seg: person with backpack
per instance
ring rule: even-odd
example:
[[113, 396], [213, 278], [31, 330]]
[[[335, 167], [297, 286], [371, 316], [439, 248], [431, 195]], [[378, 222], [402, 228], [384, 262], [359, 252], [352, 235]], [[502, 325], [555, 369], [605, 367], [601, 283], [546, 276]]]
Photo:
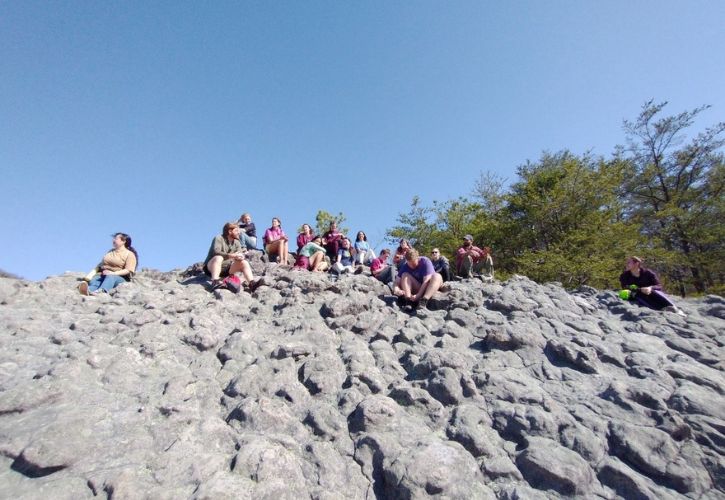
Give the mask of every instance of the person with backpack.
[[99, 264], [86, 277], [80, 284], [78, 288], [81, 295], [90, 295], [102, 292], [107, 292], [125, 282], [130, 281], [135, 273], [138, 262], [138, 252], [133, 248], [131, 237], [124, 233], [114, 233], [112, 243], [112, 249], [105, 254]]
[[212, 241], [206, 258], [204, 262], [204, 273], [211, 278], [212, 290], [223, 285], [223, 278], [236, 275], [241, 272], [251, 292], [255, 290], [262, 282], [260, 278], [255, 279], [250, 265], [246, 258], [240, 242], [240, 228], [236, 222], [228, 222], [223, 227], [222, 234], [214, 237]]

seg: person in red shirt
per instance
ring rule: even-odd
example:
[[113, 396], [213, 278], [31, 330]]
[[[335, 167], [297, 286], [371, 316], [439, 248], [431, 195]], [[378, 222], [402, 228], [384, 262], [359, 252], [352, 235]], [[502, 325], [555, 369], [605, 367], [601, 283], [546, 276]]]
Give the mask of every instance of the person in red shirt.
[[458, 250], [456, 254], [456, 271], [457, 275], [463, 278], [471, 278], [474, 273], [482, 274], [487, 277], [493, 278], [493, 261], [488, 247], [480, 248], [474, 245], [472, 235], [468, 234], [464, 236], [464, 243]]

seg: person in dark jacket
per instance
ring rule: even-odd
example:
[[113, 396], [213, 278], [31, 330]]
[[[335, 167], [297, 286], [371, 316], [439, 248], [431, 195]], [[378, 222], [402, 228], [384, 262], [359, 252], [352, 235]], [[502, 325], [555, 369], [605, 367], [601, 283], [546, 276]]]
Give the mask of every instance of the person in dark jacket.
[[642, 266], [642, 259], [636, 256], [632, 256], [627, 259], [625, 270], [619, 277], [622, 289], [631, 289], [633, 284], [636, 288], [633, 299], [639, 304], [657, 310], [665, 310], [670, 312], [674, 312], [683, 316], [686, 314], [674, 305], [674, 304], [664, 292], [660, 282], [655, 272]]

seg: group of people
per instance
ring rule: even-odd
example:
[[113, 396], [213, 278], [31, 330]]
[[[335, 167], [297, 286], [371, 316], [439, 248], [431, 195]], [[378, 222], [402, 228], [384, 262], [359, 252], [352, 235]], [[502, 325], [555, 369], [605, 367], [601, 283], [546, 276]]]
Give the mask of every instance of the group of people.
[[[394, 254], [385, 247], [377, 257], [363, 231], [358, 232], [354, 242], [340, 232], [334, 220], [323, 235], [315, 235], [310, 224], [303, 224], [296, 240], [297, 246], [293, 269], [315, 272], [330, 272], [338, 276], [347, 273], [362, 273], [367, 266], [374, 278], [390, 286], [400, 307], [425, 308], [430, 298], [448, 281], [479, 276], [485, 280], [493, 280], [494, 268], [490, 247], [476, 247], [471, 234], [465, 235], [461, 246], [457, 249], [453, 267], [438, 248], [433, 248], [429, 257], [421, 256], [406, 239], [401, 239]], [[228, 276], [241, 275], [244, 285], [251, 292], [264, 283], [260, 277], [255, 277], [246, 255], [249, 250], [257, 250], [256, 227], [249, 213], [244, 213], [237, 222], [228, 222], [223, 226], [222, 233], [213, 238], [203, 265], [203, 271], [210, 278], [212, 289], [218, 286]], [[80, 294], [87, 295], [107, 292], [122, 283], [131, 280], [138, 263], [138, 252], [133, 248], [131, 237], [124, 233], [115, 233], [113, 237], [112, 248], [79, 285]], [[638, 304], [659, 310], [666, 310], [683, 314], [664, 293], [656, 273], [642, 266], [642, 259], [633, 256], [627, 260], [626, 268], [620, 277], [621, 287], [636, 289], [635, 299]], [[271, 226], [265, 230], [263, 237], [264, 250], [270, 261], [287, 266], [291, 265], [290, 243], [278, 217], [273, 217]]]

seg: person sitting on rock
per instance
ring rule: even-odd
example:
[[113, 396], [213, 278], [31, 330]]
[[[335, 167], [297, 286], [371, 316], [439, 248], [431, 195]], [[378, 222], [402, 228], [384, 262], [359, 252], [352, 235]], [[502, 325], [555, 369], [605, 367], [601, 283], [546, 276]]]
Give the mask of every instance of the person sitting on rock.
[[255, 279], [250, 265], [246, 258], [240, 242], [240, 228], [236, 222], [228, 222], [223, 227], [222, 234], [214, 237], [211, 244], [206, 258], [204, 262], [204, 273], [212, 279], [212, 288], [217, 287], [221, 282], [221, 278], [241, 272], [251, 292], [261, 284], [261, 278]]
[[298, 269], [304, 269], [317, 272], [321, 272], [327, 270], [327, 264], [325, 260], [326, 249], [322, 245], [322, 238], [317, 235], [314, 239], [306, 244], [299, 250], [294, 267]]
[[124, 233], [116, 233], [113, 237], [111, 250], [104, 255], [101, 262], [96, 267], [79, 285], [79, 292], [84, 295], [94, 294], [100, 292], [108, 292], [122, 283], [131, 280], [136, 270], [138, 261], [138, 252], [133, 248], [131, 237]]
[[250, 213], [243, 213], [238, 222], [240, 229], [240, 242], [243, 248], [250, 250], [255, 250], [257, 246], [257, 240], [256, 227], [252, 220]]
[[332, 271], [338, 274], [342, 274], [346, 272], [352, 273], [354, 271], [352, 250], [350, 241], [347, 237], [340, 240], [340, 248], [337, 254], [336, 260], [332, 267]]
[[263, 238], [266, 252], [269, 256], [276, 255], [276, 262], [277, 262], [283, 265], [288, 265], [289, 254], [288, 247], [288, 238], [283, 230], [281, 226], [281, 220], [277, 217], [272, 218], [272, 226], [266, 230]]
[[472, 235], [468, 234], [464, 236], [464, 243], [458, 250], [456, 254], [456, 271], [457, 275], [463, 278], [471, 278], [473, 273], [482, 274], [488, 278], [493, 278], [493, 261], [488, 247], [482, 249], [474, 245]]
[[451, 280], [451, 276], [450, 265], [448, 259], [439, 252], [441, 251], [437, 248], [433, 248], [431, 252], [431, 261], [433, 264], [435, 271], [440, 274], [444, 282]]
[[309, 224], [306, 223], [302, 225], [301, 231], [298, 235], [296, 239], [297, 247], [297, 253], [299, 253], [304, 246], [314, 240], [315, 238], [314, 232]]
[[392, 283], [395, 280], [396, 270], [394, 266], [388, 264], [388, 259], [391, 253], [390, 249], [384, 248], [381, 252], [379, 257], [373, 260], [370, 266], [372, 275], [380, 281], [386, 284]]
[[402, 307], [407, 304], [411, 305], [415, 308], [426, 308], [429, 300], [440, 288], [443, 283], [441, 275], [435, 272], [432, 262], [426, 257], [421, 257], [415, 249], [409, 249], [405, 255], [405, 263], [399, 268], [399, 285], [394, 291], [398, 297], [398, 305]]
[[367, 235], [362, 231], [357, 232], [356, 240], [353, 245], [355, 252], [355, 263], [359, 265], [369, 265], [376, 257], [375, 253], [371, 248], [367, 240]]
[[393, 258], [393, 263], [399, 270], [405, 261], [405, 255], [408, 250], [412, 248], [408, 241], [406, 239], [402, 239], [399, 241], [399, 245]]
[[677, 308], [674, 304], [664, 292], [660, 282], [655, 272], [642, 266], [642, 259], [636, 256], [630, 256], [626, 262], [625, 270], [619, 278], [622, 289], [631, 289], [632, 285], [636, 286], [634, 295], [635, 301], [639, 304], [657, 310], [663, 310], [676, 313], [684, 316], [685, 314], [681, 309]]
[[333, 262], [337, 257], [338, 252], [341, 245], [341, 239], [345, 236], [338, 231], [336, 221], [331, 221], [329, 225], [329, 230], [323, 234], [324, 245], [327, 251], [327, 255]]

